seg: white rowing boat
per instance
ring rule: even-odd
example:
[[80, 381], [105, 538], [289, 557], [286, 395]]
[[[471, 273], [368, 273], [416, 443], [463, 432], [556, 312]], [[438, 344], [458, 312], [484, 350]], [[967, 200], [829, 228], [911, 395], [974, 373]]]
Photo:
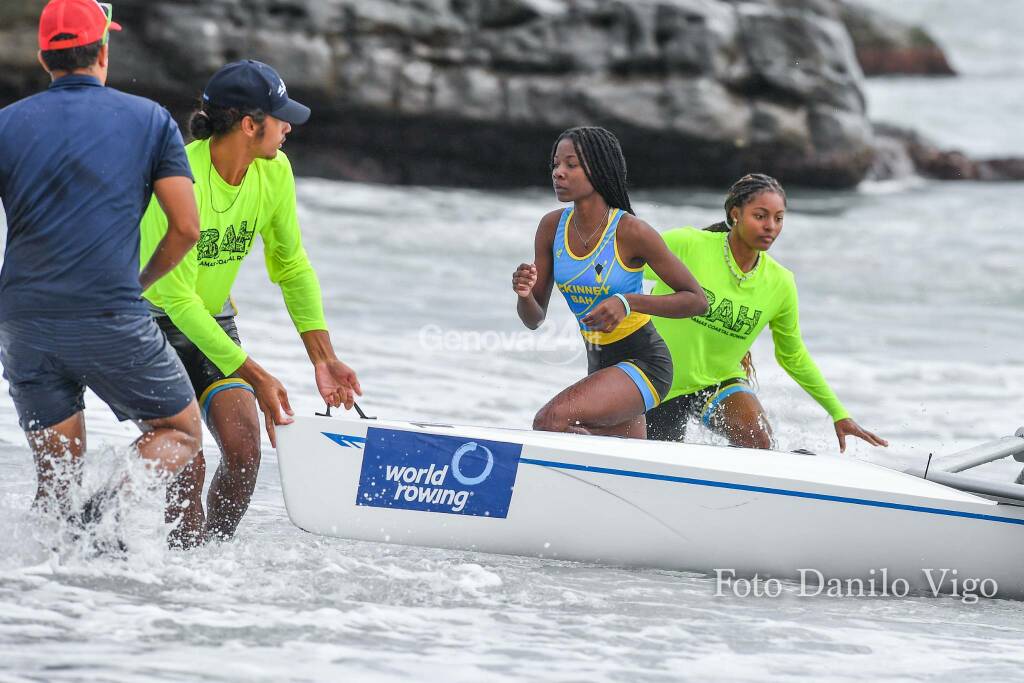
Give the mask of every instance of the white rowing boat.
[[722, 576], [798, 579], [827, 588], [835, 581], [859, 581], [878, 590], [906, 588], [956, 594], [972, 581], [986, 596], [997, 585], [1000, 597], [1024, 598], [1024, 486], [968, 478], [962, 471], [1005, 456], [1024, 457], [1024, 437], [1008, 437], [931, 465], [926, 478], [843, 457], [476, 427], [323, 417], [298, 417], [292, 425], [278, 428], [278, 454], [284, 497], [292, 523], [311, 533], [354, 539], [620, 565], [698, 571]]

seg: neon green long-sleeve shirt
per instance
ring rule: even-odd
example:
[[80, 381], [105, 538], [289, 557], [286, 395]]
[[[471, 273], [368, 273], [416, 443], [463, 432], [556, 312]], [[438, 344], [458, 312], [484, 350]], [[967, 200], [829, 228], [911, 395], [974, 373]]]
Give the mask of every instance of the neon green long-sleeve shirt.
[[[164, 312], [179, 329], [225, 374], [236, 372], [248, 355], [226, 335], [214, 318], [227, 307], [233, 311], [230, 293], [242, 262], [251, 250], [256, 234], [262, 238], [267, 271], [271, 280], [280, 286], [288, 312], [298, 333], [326, 328], [320, 286], [303, 246], [297, 218], [294, 176], [286, 155], [280, 151], [273, 160], [259, 159], [253, 161], [239, 187], [230, 185], [221, 178], [211, 162], [209, 140], [201, 140], [187, 145], [186, 150], [195, 181], [194, 189], [200, 217], [201, 239], [180, 264], [146, 291], [144, 297]], [[167, 219], [154, 196], [142, 220], [140, 254], [142, 266], [146, 264], [167, 230]]]
[[[740, 362], [766, 325], [771, 327], [777, 362], [836, 421], [850, 416], [826, 381], [804, 345], [800, 331], [797, 290], [793, 274], [764, 252], [750, 277], [740, 283], [730, 270], [727, 258], [736, 274], [741, 272], [725, 242], [728, 233], [702, 231], [691, 228], [669, 230], [662, 235], [670, 250], [680, 258], [704, 288], [709, 304], [706, 315], [684, 319], [653, 318], [654, 324], [668, 345], [673, 358], [675, 380], [666, 400], [732, 379], [746, 377]], [[647, 266], [644, 278], [656, 281], [652, 294], [669, 294], [672, 290]]]

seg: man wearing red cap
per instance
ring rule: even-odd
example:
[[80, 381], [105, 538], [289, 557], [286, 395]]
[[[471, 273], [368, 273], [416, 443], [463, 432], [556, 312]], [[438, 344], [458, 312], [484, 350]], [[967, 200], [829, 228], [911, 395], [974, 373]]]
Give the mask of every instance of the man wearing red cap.
[[[111, 6], [88, 0], [53, 0], [44, 7], [39, 24], [39, 62], [52, 77], [50, 88], [0, 110], [0, 196], [6, 213], [8, 233], [0, 285], [0, 356], [17, 411], [37, 463], [37, 505], [70, 514], [66, 485], [72, 482], [85, 447], [84, 388], [88, 385], [121, 420], [134, 420], [144, 433], [133, 445], [143, 460], [156, 471], [171, 476], [186, 467], [201, 447], [200, 415], [184, 368], [148, 312], [140, 293], [172, 269], [199, 239], [198, 217], [192, 189], [192, 179], [179, 130], [167, 111], [150, 101], [106, 87], [109, 30], [121, 30], [111, 19]], [[169, 229], [140, 275], [139, 264], [139, 221], [154, 191], [169, 219]], [[59, 473], [71, 472], [71, 482]]]

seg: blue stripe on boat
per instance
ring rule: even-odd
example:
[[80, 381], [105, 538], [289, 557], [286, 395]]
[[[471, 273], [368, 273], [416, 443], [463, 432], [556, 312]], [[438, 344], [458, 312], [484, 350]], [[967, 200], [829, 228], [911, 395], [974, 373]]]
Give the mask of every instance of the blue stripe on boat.
[[1024, 520], [999, 516], [896, 503], [775, 488], [748, 485], [634, 471], [616, 469], [526, 458], [521, 458], [520, 463], [563, 469], [573, 470], [694, 485], [737, 490], [866, 506], [910, 511], [999, 522], [1024, 526]]
[[[521, 458], [520, 463], [554, 468], [580, 471], [693, 485], [753, 492], [874, 507], [909, 511], [997, 522], [1024, 526], [1024, 519], [1020, 519], [922, 506], [901, 504], [867, 499], [822, 494], [793, 490], [658, 474], [527, 458]], [[341, 446], [360, 449], [364, 448], [367, 439], [363, 437], [322, 432], [322, 434]]]

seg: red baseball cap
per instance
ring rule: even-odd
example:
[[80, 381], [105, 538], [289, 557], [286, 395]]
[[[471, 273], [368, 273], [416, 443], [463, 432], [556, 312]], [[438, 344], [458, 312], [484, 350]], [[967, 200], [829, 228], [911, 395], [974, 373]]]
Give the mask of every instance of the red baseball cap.
[[[87, 45], [103, 39], [108, 29], [118, 31], [122, 30], [120, 24], [110, 21], [112, 10], [111, 4], [99, 3], [95, 0], [51, 0], [43, 9], [40, 19], [38, 36], [40, 49], [45, 51], [65, 49]], [[59, 34], [69, 34], [75, 37], [59, 40], [53, 40]]]

